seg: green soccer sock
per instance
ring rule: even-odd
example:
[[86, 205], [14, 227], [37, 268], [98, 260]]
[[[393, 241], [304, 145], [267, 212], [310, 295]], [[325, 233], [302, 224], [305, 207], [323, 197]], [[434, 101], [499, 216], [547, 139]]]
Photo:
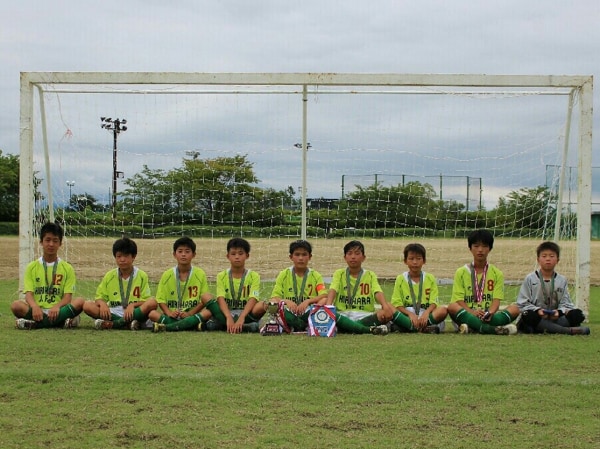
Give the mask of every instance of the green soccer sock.
[[309, 313], [307, 312], [301, 316], [296, 315], [290, 311], [286, 307], [284, 310], [284, 316], [287, 326], [293, 331], [300, 332], [305, 331], [308, 325], [308, 317]]
[[408, 316], [404, 314], [399, 311], [397, 311], [393, 313], [392, 322], [402, 328], [406, 329], [410, 331], [414, 331], [414, 326], [413, 328], [412, 322]]
[[213, 318], [217, 321], [222, 325], [225, 326], [227, 322], [225, 315], [222, 312], [217, 301], [213, 299], [210, 299], [205, 306], [211, 313]]
[[461, 309], [457, 314], [455, 320], [460, 324], [466, 324], [472, 329], [480, 331], [482, 333], [495, 333], [493, 332], [485, 332], [490, 330], [488, 329], [481, 330], [485, 326], [492, 328], [494, 331], [494, 327], [483, 323], [479, 318], [466, 311], [465, 309]]
[[133, 316], [133, 320], [136, 320], [140, 322], [140, 324], [141, 324], [147, 320], [147, 315], [146, 315], [141, 311], [140, 307], [135, 307], [134, 309]]
[[343, 315], [336, 313], [336, 321], [337, 329], [342, 332], [356, 334], [364, 334], [371, 333], [370, 327], [367, 326], [357, 321], [355, 321]]
[[508, 324], [512, 322], [513, 318], [509, 312], [505, 310], [498, 312], [494, 314], [490, 323], [493, 326], [503, 326]]
[[165, 326], [166, 330], [173, 332], [186, 330], [190, 329], [194, 329], [198, 327], [198, 325], [201, 321], [199, 314], [194, 314], [183, 319], [170, 323]]
[[123, 329], [126, 327], [126, 323], [124, 319], [122, 317], [118, 317], [116, 320], [114, 314], [113, 316], [113, 321], [112, 319], [113, 324], [112, 328], [115, 329]]

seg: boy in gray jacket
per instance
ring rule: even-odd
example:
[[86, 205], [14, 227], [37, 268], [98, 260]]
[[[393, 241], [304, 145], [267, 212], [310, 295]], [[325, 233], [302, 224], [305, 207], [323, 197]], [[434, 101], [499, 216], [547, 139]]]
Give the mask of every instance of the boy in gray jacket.
[[582, 311], [574, 306], [571, 300], [568, 289], [568, 283], [566, 277], [555, 272], [555, 268], [559, 260], [560, 248], [555, 242], [545, 241], [536, 248], [539, 269], [527, 275], [521, 287], [517, 300], [517, 304], [521, 311], [521, 330], [526, 333], [542, 333], [565, 334], [571, 335], [578, 334], [588, 335], [590, 331], [589, 327], [580, 326], [585, 318]]

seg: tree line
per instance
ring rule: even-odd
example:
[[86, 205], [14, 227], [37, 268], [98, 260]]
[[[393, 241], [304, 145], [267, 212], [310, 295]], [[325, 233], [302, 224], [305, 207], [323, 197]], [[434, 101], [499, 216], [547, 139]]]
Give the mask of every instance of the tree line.
[[[169, 169], [153, 169], [147, 166], [123, 182], [126, 187], [120, 192], [115, 212], [119, 221], [145, 227], [153, 227], [177, 224], [208, 226], [245, 226], [260, 227], [299, 226], [301, 200], [291, 186], [281, 190], [257, 187], [260, 181], [255, 174], [253, 164], [245, 154], [229, 157], [183, 159], [181, 166]], [[465, 205], [453, 200], [440, 200], [431, 184], [412, 181], [402, 185], [386, 186], [376, 182], [368, 186], [355, 186], [355, 190], [338, 199], [313, 199], [308, 203], [307, 226], [332, 231], [338, 229], [419, 229], [442, 230], [466, 227], [504, 228], [509, 235], [512, 229], [538, 231], [552, 228], [556, 217], [556, 198], [546, 186], [520, 188], [499, 199], [497, 206], [490, 211], [482, 207], [473, 211], [467, 211]], [[14, 155], [3, 155], [0, 150], [0, 221], [18, 221], [19, 157]], [[107, 224], [113, 219], [110, 207], [99, 203], [90, 193], [72, 195], [62, 214], [66, 220], [79, 220], [80, 214], [90, 214], [90, 222]], [[36, 189], [41, 181], [36, 178]]]

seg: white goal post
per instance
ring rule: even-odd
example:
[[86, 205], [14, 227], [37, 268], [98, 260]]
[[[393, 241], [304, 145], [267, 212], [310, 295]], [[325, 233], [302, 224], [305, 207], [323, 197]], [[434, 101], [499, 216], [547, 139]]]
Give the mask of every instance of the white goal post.
[[[20, 171], [19, 264], [20, 289], [25, 266], [33, 258], [37, 243], [35, 236], [35, 210], [34, 141], [34, 111], [36, 92], [39, 96], [41, 123], [43, 144], [45, 149], [46, 165], [49, 165], [45, 126], [44, 93], [77, 92], [106, 93], [106, 90], [95, 90], [100, 86], [118, 86], [122, 92], [141, 94], [157, 92], [164, 94], [167, 85], [175, 93], [173, 86], [211, 88], [214, 94], [220, 86], [232, 94], [238, 86], [241, 92], [254, 86], [268, 86], [298, 95], [302, 100], [301, 139], [297, 146], [302, 150], [301, 211], [302, 237], [306, 237], [307, 219], [306, 200], [308, 136], [310, 129], [307, 111], [307, 97], [313, 93], [326, 94], [326, 88], [346, 88], [348, 93], [375, 93], [379, 90], [396, 89], [395, 93], [425, 94], [456, 90], [462, 94], [498, 92], [502, 96], [507, 90], [517, 93], [519, 89], [540, 90], [542, 95], [570, 95], [564, 152], [569, 143], [570, 115], [575, 102], [578, 106], [577, 155], [577, 226], [575, 294], [578, 306], [587, 313], [589, 307], [591, 251], [590, 247], [591, 229], [592, 127], [593, 76], [539, 75], [416, 74], [354, 74], [332, 73], [176, 73], [154, 72], [22, 72], [20, 79]], [[557, 218], [555, 241], [558, 237], [561, 218]], [[562, 206], [562, 190], [558, 190], [558, 208]], [[565, 176], [563, 163], [560, 182], [563, 186]], [[49, 172], [43, 180], [50, 185]], [[50, 187], [48, 201], [52, 204]]]

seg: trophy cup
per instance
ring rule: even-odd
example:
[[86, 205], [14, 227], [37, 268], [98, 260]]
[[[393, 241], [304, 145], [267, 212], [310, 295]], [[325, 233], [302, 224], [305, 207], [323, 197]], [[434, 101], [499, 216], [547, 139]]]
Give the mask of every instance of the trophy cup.
[[264, 336], [268, 336], [281, 335], [282, 331], [282, 327], [280, 323], [279, 314], [280, 305], [276, 302], [269, 302], [265, 314], [261, 319], [260, 324], [260, 333]]

